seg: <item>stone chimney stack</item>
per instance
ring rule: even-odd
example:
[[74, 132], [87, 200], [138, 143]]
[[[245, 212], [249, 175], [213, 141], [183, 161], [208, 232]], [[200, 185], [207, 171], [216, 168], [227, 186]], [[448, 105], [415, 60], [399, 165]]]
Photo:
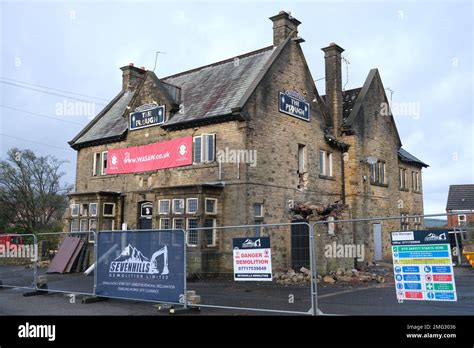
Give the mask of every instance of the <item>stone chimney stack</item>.
[[141, 81], [145, 75], [146, 71], [144, 67], [140, 68], [134, 67], [134, 63], [131, 63], [127, 66], [121, 67], [122, 72], [122, 91], [131, 91], [135, 90], [137, 86]]
[[339, 135], [340, 129], [342, 124], [343, 112], [342, 78], [341, 65], [341, 53], [345, 50], [333, 42], [327, 47], [321, 49], [325, 52], [325, 74], [326, 96], [326, 102], [332, 120], [333, 132], [334, 135]]
[[288, 12], [284, 11], [280, 11], [278, 14], [269, 18], [273, 23], [273, 46], [277, 46], [281, 44], [288, 36], [297, 37], [297, 26], [302, 23], [291, 16]]

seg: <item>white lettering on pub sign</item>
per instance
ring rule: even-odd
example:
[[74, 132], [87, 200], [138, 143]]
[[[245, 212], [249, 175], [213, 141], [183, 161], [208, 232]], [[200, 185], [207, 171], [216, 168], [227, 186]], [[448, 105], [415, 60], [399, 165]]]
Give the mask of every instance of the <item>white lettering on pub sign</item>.
[[134, 130], [157, 125], [164, 123], [165, 109], [164, 105], [159, 106], [157, 105], [150, 108], [143, 110], [137, 111], [130, 113], [130, 130]]
[[295, 93], [287, 91], [286, 93], [279, 92], [279, 111], [298, 118], [308, 121], [310, 120], [310, 105], [300, 96]]

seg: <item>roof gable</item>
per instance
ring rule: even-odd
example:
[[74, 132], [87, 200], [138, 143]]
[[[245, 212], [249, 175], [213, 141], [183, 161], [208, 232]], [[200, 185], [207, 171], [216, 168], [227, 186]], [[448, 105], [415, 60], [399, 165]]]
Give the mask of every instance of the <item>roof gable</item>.
[[[389, 105], [387, 95], [386, 97], [385, 91], [378, 69], [374, 68], [376, 69], [371, 69], [366, 79], [362, 88], [358, 91], [357, 96], [353, 101], [351, 106], [353, 106], [348, 115], [347, 118], [343, 118], [343, 122], [342, 127], [345, 131], [351, 130], [358, 120], [361, 109], [366, 100], [368, 94], [373, 84], [377, 81], [382, 86], [383, 94], [383, 102]], [[390, 109], [389, 117], [392, 124], [394, 128], [398, 142], [400, 146], [402, 145], [401, 141], [396, 124]]]

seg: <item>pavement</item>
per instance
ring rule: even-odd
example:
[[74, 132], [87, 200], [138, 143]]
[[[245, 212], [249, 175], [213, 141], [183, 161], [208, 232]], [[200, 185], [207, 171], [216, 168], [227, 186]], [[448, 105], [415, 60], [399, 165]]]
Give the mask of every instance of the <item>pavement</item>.
[[[158, 311], [152, 302], [118, 299], [111, 299], [85, 304], [81, 303], [82, 294], [71, 298], [70, 293], [93, 293], [94, 276], [86, 277], [80, 273], [62, 275], [58, 274], [47, 274], [49, 292], [39, 295], [26, 297], [22, 295], [32, 290], [19, 286], [30, 287], [33, 274], [32, 270], [19, 266], [0, 266], [0, 278], [4, 285], [12, 285], [0, 289], [0, 315], [169, 315], [168, 310]], [[458, 302], [439, 302], [407, 301], [398, 304], [393, 283], [384, 283], [332, 284], [318, 283], [318, 307], [324, 314], [335, 315], [472, 315], [474, 311], [474, 268], [457, 267], [455, 271], [455, 280], [458, 296]], [[212, 280], [188, 281], [188, 290], [195, 290], [200, 297], [203, 305], [243, 308], [238, 310], [228, 308], [200, 307], [200, 311], [194, 311], [183, 314], [202, 315], [243, 315], [280, 314], [275, 312], [250, 311], [244, 308], [255, 308], [262, 310], [287, 311], [304, 314], [311, 310], [310, 284], [289, 286], [276, 284], [272, 282], [235, 282], [231, 280]], [[44, 269], [39, 271], [40, 275], [45, 273]], [[57, 290], [65, 292], [58, 294]]]

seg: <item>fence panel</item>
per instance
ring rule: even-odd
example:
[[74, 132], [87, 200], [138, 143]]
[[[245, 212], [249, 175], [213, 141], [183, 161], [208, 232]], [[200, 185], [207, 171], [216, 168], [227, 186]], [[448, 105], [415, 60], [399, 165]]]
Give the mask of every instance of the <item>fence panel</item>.
[[23, 288], [34, 289], [35, 277], [36, 243], [36, 236], [32, 234], [0, 234], [0, 285], [4, 287], [15, 288]]
[[182, 305], [186, 306], [186, 282], [185, 275], [186, 263], [185, 234], [184, 230], [127, 230], [125, 231], [99, 231], [97, 245], [98, 265], [96, 271], [96, 295], [104, 297], [137, 300]]
[[312, 239], [310, 226], [306, 223], [285, 224], [249, 225], [234, 226], [192, 228], [187, 230], [187, 288], [200, 296], [200, 306], [286, 313], [312, 314], [315, 307], [312, 284], [314, 277], [314, 267], [311, 261], [313, 243], [308, 242]]
[[[312, 224], [315, 235], [316, 262], [318, 274], [322, 275], [318, 282], [318, 306], [324, 314], [349, 315], [455, 315], [474, 313], [474, 294], [472, 290], [472, 282], [473, 270], [464, 255], [458, 256], [458, 250], [465, 250], [467, 245], [474, 245], [472, 229], [466, 226], [456, 233], [452, 228], [442, 227], [426, 227], [424, 221], [427, 216], [416, 215], [332, 221], [320, 221]], [[448, 214], [435, 214], [428, 217], [444, 217]], [[392, 242], [392, 232], [398, 232], [394, 238], [401, 238]]]
[[[95, 241], [97, 232], [91, 231], [84, 232], [57, 232], [39, 233], [37, 236], [39, 256], [37, 266], [37, 279], [40, 281], [37, 290], [41, 290], [54, 292], [90, 295], [94, 295], [94, 289], [95, 281], [92, 275], [87, 276], [83, 273], [96, 261]], [[43, 280], [47, 281], [47, 288], [41, 286]]]

